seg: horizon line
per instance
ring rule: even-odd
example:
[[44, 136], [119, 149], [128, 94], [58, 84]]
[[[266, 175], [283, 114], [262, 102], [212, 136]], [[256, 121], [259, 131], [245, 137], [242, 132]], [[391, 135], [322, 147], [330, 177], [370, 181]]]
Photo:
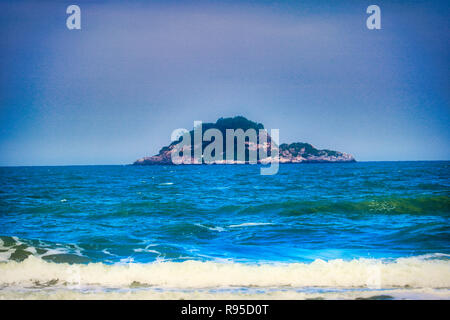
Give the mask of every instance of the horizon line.
[[[125, 163], [123, 164], [65, 164], [43, 165], [0, 165], [0, 168], [6, 168], [35, 167], [72, 167], [95, 166], [136, 166], [132, 163]], [[363, 160], [352, 162], [353, 163], [383, 162], [449, 162], [450, 159], [444, 160], [439, 160]], [[315, 163], [303, 162], [305, 163], [299, 162], [301, 163], [280, 163], [280, 165], [301, 164], [335, 164], [344, 163], [349, 164], [346, 162], [331, 162]], [[169, 165], [171, 164], [158, 164], [154, 165], [136, 165], [137, 167], [166, 166], [180, 166], [175, 164]], [[198, 165], [212, 165], [219, 166], [222, 164], [195, 164]], [[237, 164], [240, 165], [249, 165], [249, 164]], [[260, 163], [255, 165], [261, 165]], [[251, 166], [255, 164], [250, 164]]]

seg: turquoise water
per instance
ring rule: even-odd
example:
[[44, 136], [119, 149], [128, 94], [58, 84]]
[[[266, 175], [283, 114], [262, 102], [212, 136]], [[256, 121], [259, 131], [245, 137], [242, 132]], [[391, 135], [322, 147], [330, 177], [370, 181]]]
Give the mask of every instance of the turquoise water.
[[[13, 261], [23, 265], [32, 258], [48, 264], [70, 263], [75, 264], [101, 263], [103, 267], [127, 264], [139, 265], [170, 262], [206, 262], [243, 265], [301, 264], [307, 266], [319, 261], [355, 261], [359, 259], [374, 259], [378, 261], [395, 261], [400, 258], [421, 256], [445, 262], [444, 271], [449, 272], [448, 257], [450, 250], [450, 162], [364, 162], [336, 164], [293, 164], [281, 165], [278, 175], [261, 177], [258, 165], [198, 166], [110, 166], [20, 167], [0, 168], [0, 259], [7, 264]], [[10, 281], [3, 276], [2, 282]], [[446, 278], [449, 273], [439, 275]]]

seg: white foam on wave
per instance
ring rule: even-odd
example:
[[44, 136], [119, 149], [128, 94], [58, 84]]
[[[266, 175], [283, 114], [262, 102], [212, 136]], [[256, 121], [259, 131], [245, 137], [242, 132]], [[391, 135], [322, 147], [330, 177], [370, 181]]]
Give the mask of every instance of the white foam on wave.
[[103, 253], [110, 256], [117, 256], [117, 255], [112, 253], [106, 248], [102, 250], [102, 254]]
[[[15, 242], [12, 245], [6, 246], [4, 241], [0, 238], [0, 262], [10, 261], [9, 260], [14, 253], [16, 252], [17, 248], [18, 247], [23, 245], [24, 243], [19, 240], [18, 237], [14, 236], [10, 238]], [[31, 246], [27, 246], [27, 247], [21, 250], [26, 251], [32, 254], [37, 254], [37, 252], [35, 248]]]
[[9, 250], [4, 250], [0, 251], [0, 262], [7, 261], [9, 260], [12, 254], [16, 250], [11, 250], [11, 249]]
[[151, 253], [160, 254], [160, 252], [158, 252], [158, 251], [145, 248], [136, 248], [138, 249], [133, 249], [134, 252], [144, 252]]
[[120, 259], [119, 264], [118, 262], [116, 266], [130, 265], [130, 264], [134, 263], [134, 258], [130, 256], [130, 257]]
[[[158, 254], [158, 258], [161, 254], [159, 251], [151, 249], [148, 248], [153, 247], [158, 245], [156, 244], [150, 243], [144, 248], [139, 248], [133, 249], [133, 251], [139, 253], [143, 252], [152, 253]], [[145, 240], [144, 243], [147, 243]]]
[[220, 232], [227, 231], [222, 227], [218, 226], [214, 227], [210, 227], [200, 224], [194, 224], [197, 226], [205, 228], [212, 231], [216, 231]]
[[68, 254], [69, 252], [69, 250], [65, 248], [45, 248], [46, 252], [40, 255], [37, 256], [41, 258], [43, 257], [57, 255]]
[[[190, 261], [180, 262], [158, 262], [145, 264], [133, 263], [132, 258], [122, 260], [120, 264], [108, 265], [100, 263], [80, 264], [76, 265], [79, 283], [86, 285], [94, 285], [124, 287], [130, 286], [133, 282], [154, 286], [178, 288], [201, 288], [239, 286], [244, 287], [278, 287], [282, 286], [295, 287], [371, 287], [388, 288], [399, 287], [422, 288], [450, 288], [450, 260], [426, 259], [415, 257], [397, 259], [389, 262], [377, 259], [360, 259], [348, 261], [338, 260], [323, 261], [318, 259], [311, 263], [268, 264], [254, 265], [250, 264]], [[21, 262], [10, 261], [5, 263], [0, 263], [0, 286], [14, 285], [27, 286], [37, 282], [44, 283], [57, 279], [59, 283], [71, 283], [73, 276], [68, 270], [73, 270], [72, 264], [47, 262], [35, 256], [31, 256]]]
[[71, 244], [74, 248], [74, 250], [75, 248], [74, 253], [79, 256], [83, 256], [83, 254], [81, 252], [85, 250], [76, 244]]
[[230, 225], [227, 227], [232, 228], [240, 227], [255, 226], [272, 225], [273, 225], [273, 223], [269, 223], [255, 222], [247, 222], [249, 223], [245, 223], [234, 225]]
[[158, 184], [161, 186], [165, 186], [172, 185], [175, 183], [171, 182], [165, 182], [167, 183], [162, 183]]
[[[10, 238], [13, 240], [13, 243], [7, 246], [4, 241], [0, 238], [0, 262], [6, 262], [10, 260], [12, 255], [18, 250], [22, 250], [31, 254], [37, 257], [41, 258], [49, 256], [67, 254], [74, 254], [81, 257], [84, 255], [80, 252], [84, 250], [76, 244], [70, 244], [74, 248], [70, 249], [65, 247], [61, 247], [62, 245], [57, 243], [60, 247], [51, 248], [40, 240], [40, 246], [37, 248], [27, 243], [22, 241], [17, 237], [14, 236]], [[43, 253], [38, 253], [38, 249], [43, 250]], [[25, 245], [27, 247], [22, 247]]]

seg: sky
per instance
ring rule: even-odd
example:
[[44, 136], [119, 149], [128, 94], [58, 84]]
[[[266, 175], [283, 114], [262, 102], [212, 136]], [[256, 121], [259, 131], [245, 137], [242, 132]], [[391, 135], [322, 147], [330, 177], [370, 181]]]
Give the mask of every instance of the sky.
[[[143, 156], [152, 156], [169, 143], [172, 130], [179, 128], [192, 129], [194, 121], [215, 122], [218, 118], [240, 115], [264, 124], [267, 129], [280, 129], [280, 142], [308, 142], [316, 147], [349, 152], [361, 161], [406, 160], [450, 160], [450, 85], [449, 64], [450, 6], [444, 1], [300, 1], [126, 1], [4, 1], [0, 0], [0, 166], [45, 165], [128, 164]], [[81, 7], [81, 30], [68, 30], [66, 9], [71, 3]], [[368, 30], [366, 8], [373, 3], [381, 8], [381, 30]]]

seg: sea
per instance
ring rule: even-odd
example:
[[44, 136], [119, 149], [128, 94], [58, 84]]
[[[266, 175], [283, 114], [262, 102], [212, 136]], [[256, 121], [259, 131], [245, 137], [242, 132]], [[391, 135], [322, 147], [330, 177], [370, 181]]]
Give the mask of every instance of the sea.
[[0, 299], [450, 299], [450, 161], [430, 161], [426, 162], [381, 162], [282, 164], [277, 175], [260, 175], [260, 165], [98, 166], [0, 167]]

